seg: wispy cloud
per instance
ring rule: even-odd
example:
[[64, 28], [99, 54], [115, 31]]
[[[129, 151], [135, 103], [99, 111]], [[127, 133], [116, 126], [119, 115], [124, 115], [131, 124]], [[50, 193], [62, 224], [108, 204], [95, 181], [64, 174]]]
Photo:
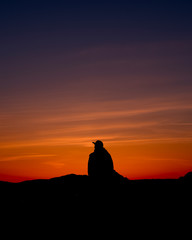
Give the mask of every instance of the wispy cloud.
[[108, 101], [101, 103], [85, 103], [78, 107], [73, 108], [69, 111], [59, 110], [55, 110], [53, 115], [52, 111], [40, 114], [28, 116], [26, 120], [21, 122], [17, 119], [15, 126], [8, 126], [12, 119], [9, 119], [7, 127], [2, 129], [2, 132], [9, 129], [17, 130], [14, 135], [9, 131], [5, 139], [2, 135], [0, 138], [1, 144], [0, 148], [17, 148], [37, 146], [84, 145], [86, 145], [93, 140], [98, 138], [115, 143], [121, 143], [163, 141], [191, 141], [192, 111], [192, 105], [190, 101], [182, 96], [180, 99], [171, 97], [164, 98], [144, 99], [142, 101], [130, 100]]
[[126, 116], [133, 116], [145, 114], [150, 113], [166, 111], [173, 110], [191, 110], [192, 108], [191, 99], [181, 99], [169, 98], [163, 97], [165, 98], [152, 98], [146, 99], [148, 98], [133, 100], [121, 100], [111, 101], [93, 102], [89, 103], [83, 102], [76, 108], [71, 106], [71, 110], [70, 112], [60, 109], [52, 113], [52, 112], [34, 118], [34, 117], [30, 118], [31, 122], [42, 123], [40, 122], [49, 123], [69, 122], [80, 121], [88, 121], [101, 119], [116, 118], [120, 118]]
[[[33, 159], [52, 157], [50, 158], [55, 157], [58, 155], [50, 154], [23, 154], [21, 155], [11, 156], [3, 157], [0, 161], [0, 162], [5, 161], [23, 160], [32, 159]], [[20, 145], [15, 145], [16, 148]], [[24, 144], [21, 146], [25, 146]], [[14, 148], [14, 144], [12, 147]], [[9, 147], [8, 145], [7, 147]], [[6, 149], [6, 146], [5, 147]]]

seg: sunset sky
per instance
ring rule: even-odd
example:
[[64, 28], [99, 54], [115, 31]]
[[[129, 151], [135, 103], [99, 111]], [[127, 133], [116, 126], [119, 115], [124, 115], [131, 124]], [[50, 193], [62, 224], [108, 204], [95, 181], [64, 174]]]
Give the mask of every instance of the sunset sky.
[[29, 179], [48, 178], [74, 173], [79, 174], [87, 174], [87, 164], [89, 155], [93, 150], [92, 141], [100, 139], [113, 158], [115, 170], [130, 179], [157, 178], [176, 178], [183, 175], [192, 170], [192, 1], [120, 1], [20, 1], [0, 1], [0, 27], [1, 31], [0, 44], [0, 180], [17, 182]]

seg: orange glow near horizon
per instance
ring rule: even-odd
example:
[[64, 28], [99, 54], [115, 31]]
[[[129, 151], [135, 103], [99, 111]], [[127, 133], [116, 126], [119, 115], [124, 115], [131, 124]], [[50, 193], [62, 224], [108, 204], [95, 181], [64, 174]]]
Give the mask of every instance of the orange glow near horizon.
[[[184, 175], [186, 173], [191, 170], [191, 151], [192, 143], [182, 143], [176, 142], [178, 143], [163, 143], [165, 144], [157, 143], [128, 144], [118, 145], [110, 143], [104, 145], [112, 156], [114, 163], [115, 170], [124, 176], [128, 177], [130, 179], [163, 178], [177, 178]], [[49, 178], [73, 173], [78, 174], [87, 174], [87, 168], [88, 156], [93, 150], [90, 142], [90, 147], [86, 146], [50, 147], [30, 147], [22, 149], [29, 152], [31, 151], [42, 152], [42, 154], [33, 154], [19, 155], [15, 157], [11, 156], [4, 158], [5, 160], [0, 162], [1, 170], [1, 175], [0, 173], [1, 180], [4, 180], [16, 182], [30, 179]], [[43, 152], [48, 152], [48, 154], [43, 154]]]
[[[87, 174], [87, 168], [88, 156], [93, 150], [92, 141], [98, 139], [103, 140], [105, 146], [112, 156], [114, 162], [115, 170], [130, 179], [155, 178], [176, 178], [183, 175], [192, 169], [192, 142], [191, 129], [192, 125], [188, 121], [187, 117], [192, 108], [192, 106], [181, 101], [171, 100], [167, 98], [163, 100], [154, 98], [153, 100], [112, 102], [94, 103], [90, 104], [86, 103], [78, 108], [71, 108], [70, 112], [61, 111], [49, 112], [45, 112], [35, 109], [36, 113], [32, 110], [30, 112], [20, 112], [4, 115], [6, 127], [2, 129], [4, 138], [1, 137], [0, 156], [0, 180], [16, 182], [30, 179], [49, 178], [68, 174], [72, 173], [77, 174]], [[122, 106], [118, 109], [117, 110], [117, 106]]]

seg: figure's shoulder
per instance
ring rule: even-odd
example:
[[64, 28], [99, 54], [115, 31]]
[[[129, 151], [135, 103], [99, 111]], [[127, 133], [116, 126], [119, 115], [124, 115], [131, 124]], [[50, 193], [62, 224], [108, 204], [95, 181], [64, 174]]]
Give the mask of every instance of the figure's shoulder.
[[104, 148], [104, 152], [106, 155], [110, 155], [110, 153], [105, 149]]
[[93, 151], [90, 155], [89, 153], [89, 157], [93, 157], [95, 154]]

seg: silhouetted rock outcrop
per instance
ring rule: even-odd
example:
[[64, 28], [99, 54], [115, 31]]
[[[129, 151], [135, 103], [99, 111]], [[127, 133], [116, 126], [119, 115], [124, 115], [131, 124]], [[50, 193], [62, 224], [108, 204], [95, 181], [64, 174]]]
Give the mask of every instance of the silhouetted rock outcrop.
[[192, 183], [192, 172], [188, 172], [185, 176], [179, 178], [182, 180], [189, 181], [190, 182], [191, 181]]

